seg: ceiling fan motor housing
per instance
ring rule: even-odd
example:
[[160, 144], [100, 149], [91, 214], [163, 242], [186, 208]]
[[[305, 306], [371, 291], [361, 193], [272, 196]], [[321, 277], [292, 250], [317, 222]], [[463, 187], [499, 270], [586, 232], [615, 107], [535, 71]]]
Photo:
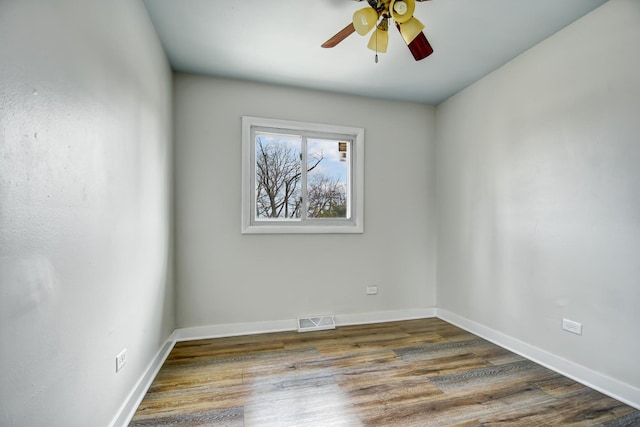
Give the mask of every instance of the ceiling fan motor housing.
[[367, 0], [370, 6], [374, 9], [379, 13], [381, 13], [386, 10], [387, 12], [389, 9], [389, 5], [391, 2], [391, 0]]

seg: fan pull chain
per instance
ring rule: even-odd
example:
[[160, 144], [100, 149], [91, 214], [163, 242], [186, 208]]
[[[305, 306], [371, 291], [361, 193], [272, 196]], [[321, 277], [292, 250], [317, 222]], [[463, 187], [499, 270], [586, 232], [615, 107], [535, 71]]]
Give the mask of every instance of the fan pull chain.
[[375, 41], [375, 62], [377, 65], [378, 61], [378, 34], [377, 30], [381, 24], [378, 24], [376, 27], [375, 31], [374, 29]]
[[377, 32], [377, 25], [375, 31], [374, 29], [375, 39], [375, 62], [377, 65], [378, 61], [378, 52], [377, 43], [378, 39]]
[[[376, 26], [376, 28], [373, 37], [375, 37], [375, 40], [373, 44], [375, 49], [375, 63], [378, 63], [378, 55], [379, 51], [378, 40], [380, 34], [384, 34], [384, 39], [383, 48], [382, 52], [386, 52], [386, 48], [388, 41], [388, 30], [389, 22], [388, 24], [389, 18], [385, 15], [383, 15], [381, 20]], [[371, 41], [369, 45], [371, 47]]]

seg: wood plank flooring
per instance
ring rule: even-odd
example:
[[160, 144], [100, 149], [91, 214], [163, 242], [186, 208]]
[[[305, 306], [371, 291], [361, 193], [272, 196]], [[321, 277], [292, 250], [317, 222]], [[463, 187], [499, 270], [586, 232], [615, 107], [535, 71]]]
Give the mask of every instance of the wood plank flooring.
[[447, 426], [468, 427], [491, 426], [640, 426], [640, 412], [617, 401], [436, 318], [420, 320], [342, 327], [335, 330], [302, 333], [290, 332], [201, 340], [177, 343], [139, 406], [130, 426], [403, 426]]

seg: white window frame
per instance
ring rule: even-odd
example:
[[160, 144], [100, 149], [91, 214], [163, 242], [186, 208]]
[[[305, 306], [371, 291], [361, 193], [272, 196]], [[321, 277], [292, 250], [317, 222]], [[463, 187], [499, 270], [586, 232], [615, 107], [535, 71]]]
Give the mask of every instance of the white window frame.
[[[242, 224], [241, 233], [246, 234], [339, 233], [363, 233], [364, 203], [364, 129], [362, 128], [282, 120], [243, 116], [242, 121]], [[295, 222], [283, 220], [255, 221], [256, 203], [255, 139], [253, 133], [254, 128], [272, 129], [274, 133], [285, 131], [297, 132], [311, 132], [330, 137], [337, 135], [349, 136], [351, 141], [350, 163], [350, 218], [344, 219], [322, 218]]]

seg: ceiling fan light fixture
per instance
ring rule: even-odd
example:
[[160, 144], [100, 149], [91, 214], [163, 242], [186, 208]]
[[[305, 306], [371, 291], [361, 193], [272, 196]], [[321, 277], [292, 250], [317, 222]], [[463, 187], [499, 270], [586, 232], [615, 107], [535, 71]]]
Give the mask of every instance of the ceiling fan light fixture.
[[390, 4], [389, 11], [391, 15], [395, 22], [401, 24], [410, 20], [412, 17], [415, 10], [415, 0], [393, 0]]
[[367, 7], [356, 11], [353, 15], [353, 25], [357, 33], [361, 35], [366, 35], [375, 25], [378, 20], [378, 13], [372, 7]]
[[394, 2], [393, 10], [396, 14], [401, 16], [402, 15], [406, 14], [408, 8], [406, 2], [402, 1], [403, 0], [399, 0]]
[[433, 50], [422, 30], [426, 27], [412, 15], [415, 10], [416, 2], [421, 2], [427, 0], [366, 0], [370, 7], [363, 8], [354, 12], [350, 23], [320, 46], [326, 48], [334, 47], [354, 32], [364, 35], [368, 33], [375, 27], [374, 31], [369, 40], [367, 47], [376, 52], [375, 62], [378, 63], [378, 52], [386, 52], [388, 45], [388, 31], [389, 25], [395, 25], [416, 61], [420, 61], [433, 53]]
[[407, 45], [411, 43], [422, 31], [425, 27], [417, 18], [413, 17], [403, 23], [399, 24], [400, 28], [400, 32], [404, 40]]
[[388, 29], [377, 28], [372, 34], [367, 47], [372, 50], [381, 53], [387, 52], [388, 43], [389, 37], [388, 33]]

